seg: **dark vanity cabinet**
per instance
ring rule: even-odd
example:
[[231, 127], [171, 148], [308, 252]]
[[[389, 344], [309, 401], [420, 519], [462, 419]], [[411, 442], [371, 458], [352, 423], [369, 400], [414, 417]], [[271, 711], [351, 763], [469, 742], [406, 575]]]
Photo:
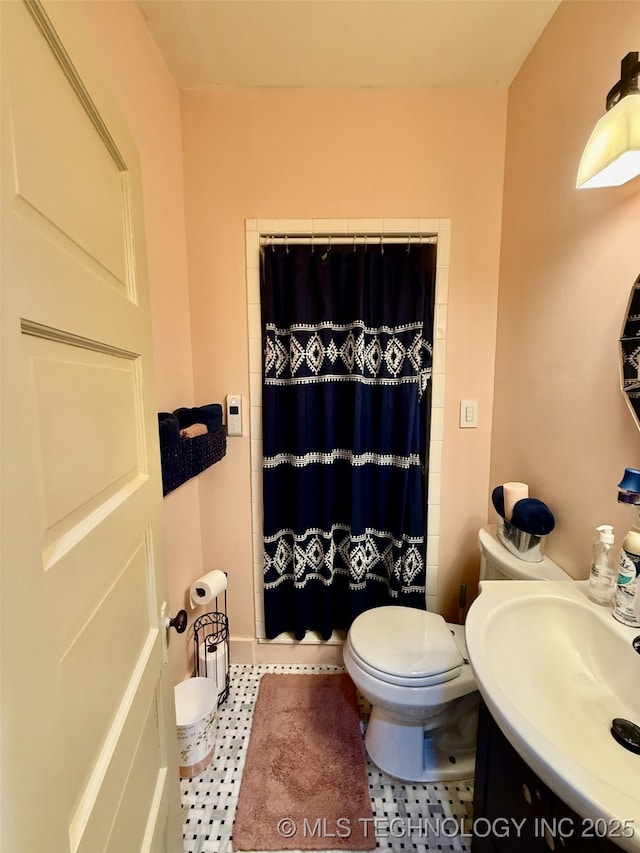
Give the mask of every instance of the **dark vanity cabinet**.
[[602, 822], [581, 818], [558, 798], [536, 775], [520, 757], [501, 732], [485, 705], [481, 702], [479, 721], [473, 811], [473, 837], [471, 845], [471, 853], [548, 853], [552, 851], [573, 851], [577, 853], [620, 853], [620, 848], [606, 837], [608, 830], [619, 836], [626, 831], [624, 827], [604, 826]]

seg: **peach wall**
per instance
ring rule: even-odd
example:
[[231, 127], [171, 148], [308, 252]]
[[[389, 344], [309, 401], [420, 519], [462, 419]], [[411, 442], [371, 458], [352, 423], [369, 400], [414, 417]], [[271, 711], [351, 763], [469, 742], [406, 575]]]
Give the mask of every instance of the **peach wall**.
[[[558, 523], [547, 552], [579, 577], [586, 575], [594, 526], [606, 520], [626, 529], [628, 512], [616, 504], [615, 486], [625, 466], [640, 466], [638, 435], [619, 388], [617, 342], [630, 287], [638, 272], [634, 249], [640, 202], [637, 181], [620, 189], [577, 192], [573, 187], [580, 153], [626, 52], [637, 47], [627, 40], [640, 23], [638, 2], [563, 2], [508, 93], [496, 90], [252, 90], [179, 93], [134, 1], [99, 4], [85, 0], [83, 12], [140, 149], [144, 186], [159, 410], [223, 399], [230, 391], [249, 396], [244, 227], [245, 219], [448, 217], [452, 226], [440, 551], [440, 611], [454, 620], [459, 582], [466, 581], [473, 595], [478, 567], [475, 533], [488, 517], [487, 499], [493, 484], [523, 478], [556, 512]], [[165, 499], [166, 553], [170, 576], [172, 613], [185, 605], [188, 584], [206, 568], [227, 568], [232, 635], [254, 637], [249, 429], [242, 438], [230, 439], [227, 458]], [[458, 429], [458, 403], [463, 397], [479, 400], [479, 429]], [[184, 639], [172, 637], [172, 662], [175, 681], [188, 674]], [[184, 219], [185, 200], [189, 274]]]
[[[180, 95], [137, 5], [131, 0], [115, 3], [86, 0], [81, 6], [88, 28], [140, 152], [144, 198], [154, 346], [155, 379], [158, 410], [163, 411], [210, 401], [194, 398], [184, 213]], [[185, 593], [191, 582], [203, 572], [198, 486], [194, 479], [164, 499], [165, 554], [169, 577], [170, 614], [174, 614], [186, 604]], [[173, 630], [170, 634], [171, 669], [175, 683], [191, 674], [188, 670], [188, 633], [178, 636]]]
[[[244, 90], [183, 93], [185, 188], [196, 396], [220, 399], [233, 391], [249, 397], [249, 377], [244, 228], [246, 219], [450, 217], [451, 245], [444, 451], [441, 507], [440, 610], [455, 619], [459, 581], [476, 582], [478, 566], [476, 531], [485, 522], [488, 484], [506, 104], [504, 90], [433, 90]], [[204, 561], [229, 571], [229, 606], [232, 637], [254, 638], [249, 431], [241, 438], [230, 438], [227, 456], [210, 480], [200, 482]], [[458, 429], [458, 407], [461, 397], [479, 400], [480, 424], [477, 430]]]
[[618, 189], [574, 190], [579, 158], [595, 122], [604, 110], [605, 94], [618, 79], [621, 58], [639, 47], [640, 2], [565, 2], [560, 6], [511, 87], [509, 96], [503, 232], [499, 298], [497, 353], [490, 484], [522, 479], [554, 510], [558, 523], [548, 542], [547, 553], [578, 579], [588, 576], [591, 545], [597, 524], [614, 523], [619, 543], [630, 522], [629, 511], [617, 503], [616, 487], [626, 466], [640, 467], [640, 438], [620, 388], [617, 345], [632, 284], [639, 273], [640, 178]]

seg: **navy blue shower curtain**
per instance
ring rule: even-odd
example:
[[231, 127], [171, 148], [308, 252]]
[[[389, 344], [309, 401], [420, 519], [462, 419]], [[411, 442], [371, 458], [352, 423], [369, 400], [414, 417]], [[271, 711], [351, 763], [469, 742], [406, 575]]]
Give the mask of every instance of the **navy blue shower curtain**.
[[347, 629], [358, 614], [374, 606], [394, 603], [425, 608], [426, 472], [430, 404], [436, 247], [432, 244], [314, 245], [268, 245], [261, 252], [261, 298], [264, 363], [263, 388], [263, 459], [265, 632], [269, 638], [291, 630], [299, 640], [311, 629], [328, 639], [334, 629]]

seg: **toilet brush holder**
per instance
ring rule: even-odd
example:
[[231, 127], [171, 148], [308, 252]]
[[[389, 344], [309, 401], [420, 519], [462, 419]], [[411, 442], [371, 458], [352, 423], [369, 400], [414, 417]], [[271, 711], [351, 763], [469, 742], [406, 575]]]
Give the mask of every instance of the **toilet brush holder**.
[[524, 561], [529, 562], [541, 562], [544, 555], [544, 548], [546, 540], [546, 535], [537, 535], [525, 532], [516, 527], [505, 519], [501, 519], [497, 527], [497, 537], [502, 544], [513, 554]]

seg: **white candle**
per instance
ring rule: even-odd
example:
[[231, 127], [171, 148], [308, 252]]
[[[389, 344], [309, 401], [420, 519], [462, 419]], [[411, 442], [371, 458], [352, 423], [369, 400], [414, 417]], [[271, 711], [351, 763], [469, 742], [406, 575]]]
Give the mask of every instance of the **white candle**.
[[504, 507], [505, 511], [505, 519], [509, 521], [511, 520], [514, 505], [518, 501], [529, 497], [529, 488], [527, 484], [519, 482], [509, 482], [503, 484]]

